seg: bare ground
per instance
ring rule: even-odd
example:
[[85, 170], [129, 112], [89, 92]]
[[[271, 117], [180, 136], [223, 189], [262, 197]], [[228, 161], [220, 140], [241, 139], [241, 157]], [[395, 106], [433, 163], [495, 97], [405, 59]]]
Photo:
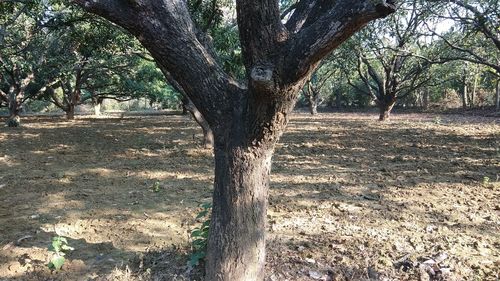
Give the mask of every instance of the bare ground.
[[[373, 115], [343, 113], [312, 116], [296, 114], [275, 153], [269, 208], [267, 280], [498, 280], [500, 264], [500, 119], [490, 118], [409, 114], [396, 115], [392, 121], [379, 124]], [[186, 264], [190, 232], [197, 224], [195, 218], [201, 203], [210, 201], [213, 165], [212, 152], [199, 146], [201, 135], [195, 124], [184, 117], [161, 116], [118, 119], [80, 119], [70, 123], [56, 118], [28, 118], [21, 129], [0, 128], [0, 280], [175, 280], [198, 279], [196, 271], [187, 272]], [[62, 270], [51, 273], [46, 265], [52, 255], [48, 250], [51, 238], [58, 235], [66, 237], [75, 250], [69, 253]]]

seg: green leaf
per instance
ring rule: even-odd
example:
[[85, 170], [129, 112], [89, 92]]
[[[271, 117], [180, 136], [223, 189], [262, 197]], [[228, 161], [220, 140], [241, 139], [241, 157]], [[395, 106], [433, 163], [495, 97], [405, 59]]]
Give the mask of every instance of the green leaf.
[[211, 208], [212, 206], [212, 204], [210, 203], [204, 203], [200, 206], [205, 209], [206, 209], [206, 210]]
[[62, 244], [61, 249], [65, 251], [70, 251], [74, 250], [74, 248], [67, 245], [63, 245]]
[[198, 237], [202, 235], [202, 231], [198, 229], [196, 230], [195, 230], [191, 233], [191, 237]]
[[203, 211], [199, 213], [198, 214], [196, 218], [197, 219], [199, 219], [207, 215], [208, 211], [206, 210]]
[[188, 265], [191, 267], [197, 266], [199, 264], [200, 260], [204, 259], [206, 255], [206, 253], [202, 251], [198, 252], [193, 253], [190, 257], [190, 260], [188, 261]]
[[210, 220], [208, 220], [204, 222], [203, 223], [201, 227], [201, 229], [204, 229], [210, 226]]
[[65, 259], [63, 256], [57, 255], [51, 259], [51, 260], [48, 265], [49, 269], [56, 270], [60, 270], [62, 267], [65, 261]]

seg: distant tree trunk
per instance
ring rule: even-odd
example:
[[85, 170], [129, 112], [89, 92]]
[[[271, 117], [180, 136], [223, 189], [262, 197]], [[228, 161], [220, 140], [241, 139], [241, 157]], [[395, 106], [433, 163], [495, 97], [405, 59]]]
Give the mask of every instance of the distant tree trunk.
[[387, 95], [383, 100], [379, 101], [377, 101], [377, 105], [378, 105], [380, 113], [379, 117], [379, 121], [385, 121], [390, 119], [390, 115], [396, 101], [396, 98], [392, 95]]
[[181, 114], [183, 115], [187, 115], [189, 112], [184, 104], [184, 103], [181, 104], [182, 112]]
[[[207, 260], [206, 270], [209, 280], [264, 280], [265, 254], [266, 211], [268, 203], [267, 197], [269, 186], [269, 179], [271, 164], [272, 149], [268, 149], [233, 146], [232, 144], [241, 143], [241, 140], [227, 139], [226, 142], [217, 143], [215, 149], [215, 185], [209, 246], [207, 254], [211, 258]], [[216, 276], [224, 276], [224, 279], [212, 278]]]
[[468, 92], [466, 72], [464, 69], [464, 73], [462, 79], [462, 90], [461, 94], [462, 104], [463, 109], [466, 109], [467, 107], [467, 94]]
[[309, 99], [309, 110], [311, 115], [315, 115], [317, 114], [317, 110], [318, 104], [316, 100], [314, 99]]
[[500, 111], [500, 79], [497, 79], [496, 85], [495, 106], [497, 112]]
[[101, 116], [101, 108], [103, 101], [103, 99], [101, 98], [94, 98], [93, 97], [92, 102], [94, 108], [94, 112], [95, 116]]
[[71, 103], [69, 103], [66, 112], [66, 118], [69, 120], [74, 120], [75, 118], [75, 105]]
[[469, 107], [472, 108], [474, 107], [475, 103], [475, 98], [477, 89], [478, 75], [479, 74], [475, 74], [474, 77], [472, 88], [472, 91], [470, 91], [469, 100]]
[[9, 94], [9, 106], [8, 104], [9, 111], [9, 117], [6, 122], [6, 123], [8, 127], [19, 127], [20, 125], [20, 118], [19, 114], [21, 110], [21, 105], [19, 101], [21, 97], [22, 98], [20, 93], [14, 89], [12, 89]]
[[340, 91], [336, 91], [335, 96], [335, 105], [337, 109], [340, 109], [342, 106], [342, 96]]
[[311, 115], [316, 115], [317, 113], [317, 109], [320, 103], [321, 103], [321, 99], [319, 90], [315, 87], [311, 81], [310, 80], [307, 84], [307, 89], [304, 90], [304, 94], [307, 100], [308, 104], [309, 111]]
[[101, 103], [98, 102], [94, 104], [94, 112], [95, 116], [101, 116]]
[[194, 120], [199, 124], [202, 129], [204, 137], [204, 147], [207, 148], [212, 148], [214, 144], [214, 137], [213, 132], [208, 123], [201, 113], [192, 102], [188, 97], [184, 97], [183, 100], [183, 106], [186, 110], [190, 112]]
[[429, 91], [428, 89], [424, 89], [423, 94], [422, 101], [423, 101], [422, 105], [424, 109], [428, 109], [429, 105]]

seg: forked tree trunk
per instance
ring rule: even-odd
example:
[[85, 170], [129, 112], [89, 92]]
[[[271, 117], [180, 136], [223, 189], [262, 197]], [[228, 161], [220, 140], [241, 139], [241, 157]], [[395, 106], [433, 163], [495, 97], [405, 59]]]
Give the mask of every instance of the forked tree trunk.
[[379, 121], [386, 121], [390, 119], [390, 116], [393, 106], [394, 108], [395, 102], [384, 102], [378, 104], [380, 113], [379, 117]]
[[393, 0], [381, 1], [298, 1], [296, 9], [285, 25], [282, 21], [279, 2], [275, 0], [256, 1], [236, 0], [237, 22], [240, 33], [243, 60], [247, 75], [245, 83], [238, 83], [223, 71], [223, 67], [217, 60], [206, 34], [195, 34], [196, 28], [191, 19], [186, 1], [163, 1], [149, 0], [133, 1], [111, 0], [103, 1], [75, 0], [80, 6], [89, 11], [106, 17], [134, 34], [149, 51], [168, 79], [169, 75], [178, 83], [215, 131], [215, 176], [214, 201], [207, 254], [206, 281], [264, 281], [266, 212], [271, 158], [274, 146], [285, 127], [300, 90], [324, 57], [354, 33], [373, 20], [387, 16], [396, 10], [396, 4]]
[[213, 199], [213, 206], [207, 255], [211, 259], [207, 259], [206, 270], [206, 280], [243, 281], [264, 280], [265, 252], [266, 213], [268, 201], [269, 178], [271, 166], [272, 149], [265, 150], [257, 147], [232, 147], [228, 142], [234, 143], [234, 140], [218, 141], [215, 150], [215, 187]]

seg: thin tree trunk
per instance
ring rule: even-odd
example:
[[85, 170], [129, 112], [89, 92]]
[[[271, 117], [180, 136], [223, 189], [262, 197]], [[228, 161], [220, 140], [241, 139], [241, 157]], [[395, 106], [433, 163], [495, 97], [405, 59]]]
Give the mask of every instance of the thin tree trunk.
[[463, 109], [466, 109], [467, 107], [467, 91], [468, 93], [466, 77], [464, 74], [462, 81], [463, 84], [461, 96], [462, 101], [462, 105]]
[[214, 144], [214, 137], [213, 132], [208, 123], [201, 113], [192, 102], [189, 98], [185, 97], [183, 99], [183, 106], [186, 110], [190, 112], [194, 120], [199, 124], [202, 129], [204, 137], [204, 147], [207, 148], [212, 148]]
[[500, 111], [500, 79], [498, 79], [496, 85], [496, 90], [495, 107], [497, 112]]
[[424, 89], [423, 94], [423, 107], [424, 109], [428, 109], [429, 105], [429, 91], [428, 89]]
[[271, 166], [272, 149], [266, 150], [254, 147], [231, 147], [227, 142], [236, 142], [233, 140], [219, 141], [215, 149], [215, 188], [213, 198], [213, 207], [207, 255], [206, 276], [206, 281], [248, 281], [264, 279], [265, 253], [266, 213], [268, 202], [269, 177]]
[[472, 91], [470, 91], [469, 103], [469, 107], [473, 108], [474, 107], [476, 92], [477, 90], [478, 74], [475, 74], [474, 77], [474, 79], [472, 87]]
[[342, 106], [342, 99], [341, 101], [342, 96], [340, 91], [337, 91], [335, 94], [335, 104], [337, 109], [340, 109]]
[[96, 102], [95, 104], [94, 102], [94, 112], [95, 116], [101, 116], [101, 104], [100, 102]]
[[66, 118], [69, 120], [74, 120], [75, 118], [75, 106], [74, 104], [70, 104], [69, 103], [68, 108], [66, 112]]

